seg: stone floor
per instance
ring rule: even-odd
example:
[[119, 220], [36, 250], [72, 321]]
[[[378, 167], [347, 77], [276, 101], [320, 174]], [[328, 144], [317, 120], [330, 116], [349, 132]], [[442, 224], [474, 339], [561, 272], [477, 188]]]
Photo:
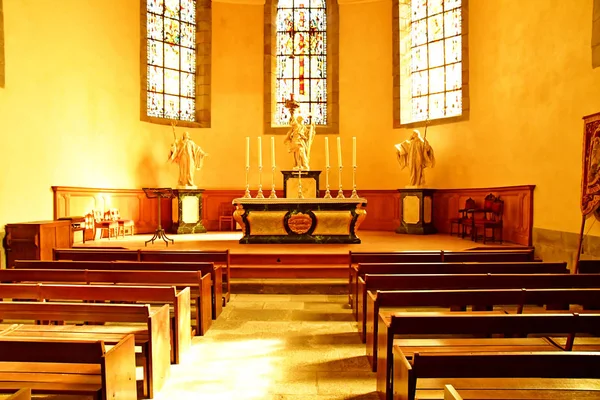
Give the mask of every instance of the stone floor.
[[280, 400], [339, 400], [343, 399], [366, 400], [377, 400], [375, 374], [371, 372], [365, 354], [365, 345], [361, 343], [351, 311], [347, 305], [347, 295], [290, 295], [238, 294], [232, 296], [231, 301], [205, 337], [195, 337], [190, 350], [181, 364], [172, 366], [171, 375], [165, 387], [155, 398], [159, 400], [172, 399], [248, 400], [253, 399]]

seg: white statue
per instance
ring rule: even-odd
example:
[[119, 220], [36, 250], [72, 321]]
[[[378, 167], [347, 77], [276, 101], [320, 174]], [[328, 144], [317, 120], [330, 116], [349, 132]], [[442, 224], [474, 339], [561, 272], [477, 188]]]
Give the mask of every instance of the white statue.
[[175, 139], [171, 147], [169, 158], [169, 161], [179, 164], [179, 171], [178, 188], [196, 189], [197, 187], [194, 183], [194, 171], [202, 169], [204, 157], [208, 156], [190, 137], [189, 132], [185, 131], [180, 140]]
[[435, 164], [435, 159], [433, 150], [426, 138], [422, 137], [418, 130], [414, 130], [411, 136], [408, 140], [396, 145], [398, 160], [402, 169], [408, 166], [410, 174], [410, 187], [421, 187], [425, 185], [424, 171], [426, 167], [434, 168]]
[[283, 143], [288, 145], [288, 152], [293, 153], [294, 159], [294, 170], [310, 170], [309, 164], [310, 160], [310, 152], [313, 140], [316, 133], [316, 126], [314, 122], [312, 122], [308, 125], [303, 124], [304, 118], [300, 115], [291, 118], [290, 124], [291, 126]]

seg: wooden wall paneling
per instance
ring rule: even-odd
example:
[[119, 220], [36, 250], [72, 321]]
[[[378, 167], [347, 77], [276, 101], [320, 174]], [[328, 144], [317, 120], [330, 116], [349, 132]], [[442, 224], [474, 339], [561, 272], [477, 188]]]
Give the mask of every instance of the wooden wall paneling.
[[[485, 196], [490, 193], [500, 196], [505, 202], [503, 235], [505, 240], [524, 245], [532, 245], [533, 211], [533, 185], [522, 186], [460, 189], [436, 189], [433, 200], [434, 211], [433, 219], [436, 227], [440, 233], [449, 233], [449, 218], [459, 215], [457, 210], [463, 207], [466, 200], [470, 197], [474, 199], [481, 205]], [[112, 207], [119, 208], [123, 217], [134, 219], [137, 233], [153, 233], [158, 223], [156, 200], [147, 198], [141, 189], [110, 189], [63, 187], [53, 186], [54, 196], [54, 219], [66, 216], [83, 215], [94, 207], [102, 210]], [[368, 200], [367, 217], [359, 230], [396, 231], [401, 221], [400, 196], [398, 190], [360, 190], [358, 195]], [[243, 195], [243, 190], [228, 190], [208, 189], [203, 192], [203, 223], [208, 231], [219, 231], [219, 215], [221, 204], [231, 204], [232, 200]], [[163, 198], [161, 212], [162, 219], [161, 226], [168, 231], [171, 231], [173, 211], [177, 211], [171, 200]], [[283, 197], [283, 191], [277, 190], [277, 197]], [[266, 196], [270, 191], [265, 191]]]

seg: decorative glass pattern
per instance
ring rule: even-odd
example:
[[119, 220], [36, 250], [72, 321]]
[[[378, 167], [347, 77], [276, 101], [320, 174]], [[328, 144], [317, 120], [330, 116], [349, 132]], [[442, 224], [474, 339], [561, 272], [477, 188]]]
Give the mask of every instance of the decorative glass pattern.
[[411, 0], [410, 42], [410, 71], [412, 122], [462, 115], [462, 18], [461, 0]]
[[190, 121], [195, 121], [196, 53], [196, 0], [147, 0], [147, 116]]
[[305, 117], [310, 116], [317, 125], [327, 125], [327, 25], [326, 0], [278, 0], [276, 23], [276, 85], [275, 90], [276, 108], [274, 118], [274, 125], [289, 125], [289, 112], [285, 105], [292, 95], [299, 104], [298, 112]]

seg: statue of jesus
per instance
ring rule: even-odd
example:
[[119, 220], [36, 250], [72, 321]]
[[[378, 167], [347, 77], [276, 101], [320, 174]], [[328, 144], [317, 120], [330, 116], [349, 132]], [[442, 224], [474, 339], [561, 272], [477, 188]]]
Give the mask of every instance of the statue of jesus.
[[408, 166], [410, 174], [410, 182], [409, 187], [421, 187], [425, 185], [425, 180], [424, 171], [426, 167], [435, 167], [435, 159], [433, 150], [426, 138], [423, 138], [418, 130], [414, 130], [410, 138], [399, 144], [395, 145], [398, 160], [402, 169]]
[[169, 161], [179, 164], [179, 171], [178, 188], [195, 189], [198, 187], [194, 184], [194, 171], [202, 169], [204, 157], [208, 156], [190, 137], [189, 132], [185, 131], [180, 140], [175, 140], [171, 146]]

